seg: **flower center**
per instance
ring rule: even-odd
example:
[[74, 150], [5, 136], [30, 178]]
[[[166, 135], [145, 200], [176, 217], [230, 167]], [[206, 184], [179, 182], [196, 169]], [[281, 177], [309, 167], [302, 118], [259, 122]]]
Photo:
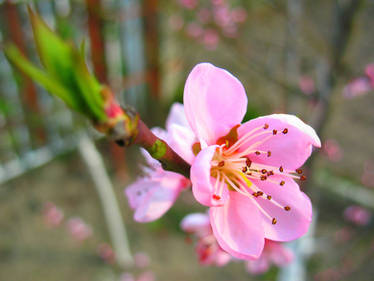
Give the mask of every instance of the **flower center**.
[[260, 185], [254, 184], [254, 182], [263, 181], [267, 181], [284, 188], [286, 184], [285, 177], [303, 180], [307, 179], [302, 175], [302, 170], [298, 169], [294, 171], [286, 169], [282, 166], [277, 167], [265, 164], [259, 163], [251, 159], [257, 159], [260, 157], [268, 158], [272, 156], [272, 151], [260, 151], [259, 147], [273, 137], [284, 137], [288, 132], [288, 127], [279, 131], [275, 129], [269, 129], [269, 124], [264, 125], [251, 130], [239, 138], [237, 132], [239, 126], [235, 126], [228, 134], [217, 141], [218, 146], [212, 160], [211, 176], [216, 178], [214, 189], [213, 199], [218, 201], [222, 199], [222, 195], [225, 187], [251, 199], [263, 214], [271, 220], [272, 224], [277, 224], [277, 219], [266, 212], [260, 205], [261, 200], [266, 200], [272, 203], [276, 206], [286, 211], [291, 211], [291, 206], [281, 206], [271, 194], [267, 194], [262, 190]]

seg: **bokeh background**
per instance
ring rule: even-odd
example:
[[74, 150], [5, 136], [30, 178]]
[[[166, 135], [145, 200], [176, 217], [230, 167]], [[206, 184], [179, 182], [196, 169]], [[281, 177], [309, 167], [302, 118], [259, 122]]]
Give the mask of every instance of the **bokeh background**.
[[[164, 280], [372, 280], [374, 275], [374, 225], [372, 217], [374, 206], [374, 64], [374, 1], [370, 0], [88, 0], [63, 0], [5, 1], [0, 2], [0, 280], [119, 280], [124, 272]], [[137, 147], [123, 149], [99, 137], [81, 117], [70, 111], [28, 78], [11, 67], [1, 50], [6, 42], [13, 41], [32, 62], [38, 62], [25, 4], [30, 4], [61, 36], [78, 44], [85, 40], [88, 47], [87, 57], [91, 68], [101, 82], [110, 84], [121, 103], [135, 107], [150, 127], [163, 125], [171, 104], [182, 100], [184, 82], [191, 68], [198, 62], [207, 61], [227, 69], [241, 80], [247, 92], [249, 102], [246, 120], [262, 115], [280, 112], [295, 114], [315, 128], [322, 140], [324, 146], [304, 165], [309, 179], [302, 187], [311, 198], [315, 209], [315, 221], [308, 238], [295, 245], [304, 274], [297, 272], [288, 279], [281, 279], [285, 272], [273, 267], [262, 276], [251, 276], [240, 261], [221, 268], [199, 266], [193, 244], [179, 228], [179, 222], [187, 213], [205, 210], [195, 202], [189, 192], [184, 192], [173, 208], [160, 220], [147, 224], [135, 224], [122, 189], [138, 176], [141, 161]], [[127, 229], [132, 252], [136, 253], [141, 265], [130, 270], [114, 264], [111, 242], [101, 204], [89, 167], [79, 152], [78, 145], [85, 134], [95, 141], [111, 179]], [[74, 235], [74, 224], [84, 230]]]

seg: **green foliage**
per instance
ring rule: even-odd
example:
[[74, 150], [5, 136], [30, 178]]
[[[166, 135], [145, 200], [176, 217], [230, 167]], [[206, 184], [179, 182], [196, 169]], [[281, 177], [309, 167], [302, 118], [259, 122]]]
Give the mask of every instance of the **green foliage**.
[[69, 107], [83, 114], [91, 120], [95, 122], [101, 122], [107, 119], [104, 109], [104, 99], [101, 93], [103, 87], [89, 71], [84, 58], [84, 44], [80, 51], [70, 42], [66, 42], [53, 32], [40, 17], [29, 8], [28, 9], [33, 31], [35, 41], [41, 62], [45, 70], [40, 69], [32, 64], [26, 57], [24, 57], [17, 47], [11, 44], [6, 47], [5, 53], [10, 62], [20, 70], [47, 89], [51, 94], [56, 96], [63, 100]]

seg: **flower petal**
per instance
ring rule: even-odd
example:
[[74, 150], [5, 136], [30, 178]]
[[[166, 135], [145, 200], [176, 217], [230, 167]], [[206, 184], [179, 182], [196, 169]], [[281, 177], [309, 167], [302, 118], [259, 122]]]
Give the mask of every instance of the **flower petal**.
[[194, 161], [191, 167], [190, 178], [191, 178], [193, 194], [197, 201], [202, 204], [208, 206], [216, 206], [224, 204], [229, 197], [228, 190], [224, 182], [223, 193], [219, 195], [222, 199], [218, 200], [212, 198], [215, 193], [215, 189], [216, 179], [211, 176], [211, 162], [216, 150], [217, 145], [213, 145], [206, 148], [199, 152]]
[[202, 237], [211, 233], [211, 228], [210, 224], [209, 217], [207, 214], [203, 213], [191, 213], [184, 217], [180, 224], [183, 231], [191, 233], [196, 233], [197, 237]]
[[[256, 198], [256, 200], [265, 211], [272, 217], [276, 218], [277, 222], [274, 226], [270, 218], [266, 218], [262, 213], [265, 234], [265, 238], [277, 241], [290, 241], [300, 237], [306, 233], [312, 220], [312, 206], [309, 198], [304, 193], [300, 191], [299, 187], [294, 180], [284, 176], [271, 176], [271, 180], [275, 182], [285, 181], [285, 185], [281, 186], [268, 181], [252, 180], [250, 181], [266, 194], [272, 197], [270, 201], [264, 198]], [[275, 201], [281, 205], [281, 207], [275, 205], [271, 201]], [[283, 207], [287, 206], [291, 207], [289, 211], [286, 211]]]
[[180, 126], [189, 128], [189, 125], [185, 115], [184, 108], [183, 104], [179, 103], [174, 103], [171, 107], [168, 117], [166, 121], [166, 128], [168, 132], [171, 125], [179, 125], [181, 125]]
[[261, 217], [258, 210], [251, 200], [251, 199], [236, 192], [230, 191], [230, 198], [226, 204], [222, 206], [210, 208], [210, 219], [213, 232], [221, 248], [236, 258], [245, 259], [255, 259], [259, 257], [264, 247], [264, 232]]
[[192, 163], [195, 156], [192, 147], [197, 141], [196, 137], [192, 131], [189, 127], [185, 127], [175, 124], [170, 124], [168, 130], [169, 135], [168, 138], [168, 143], [171, 148], [181, 157], [190, 164]]
[[187, 180], [182, 176], [176, 173], [163, 171], [164, 172], [156, 172], [148, 178], [141, 178], [127, 188], [126, 187], [125, 193], [129, 201], [130, 207], [135, 210], [134, 219], [139, 222], [149, 222], [159, 218], [170, 209], [177, 198], [181, 190], [186, 187]]
[[[262, 129], [253, 133], [253, 135], [260, 133], [264, 133], [248, 141], [246, 147], [248, 147], [269, 137], [264, 143], [255, 145], [254, 150], [266, 151], [271, 151], [271, 156], [261, 155], [257, 156], [253, 153], [250, 157], [253, 162], [268, 164], [278, 167], [282, 166], [288, 169], [296, 169], [303, 165], [304, 163], [311, 154], [313, 146], [321, 147], [321, 143], [313, 128], [306, 124], [295, 116], [286, 114], [275, 114], [257, 118], [245, 123], [238, 128], [239, 139], [254, 129], [268, 124], [269, 128], [265, 130]], [[276, 135], [272, 134], [273, 130], [277, 131]], [[286, 133], [282, 133], [284, 129], [288, 129]], [[243, 151], [244, 146], [239, 150]]]
[[247, 97], [243, 86], [240, 81], [227, 71], [208, 63], [200, 63], [193, 68], [186, 81], [184, 92], [184, 107], [187, 119], [192, 129], [200, 141], [204, 140], [209, 145], [215, 144], [217, 139], [227, 134], [231, 128], [240, 123], [245, 114], [247, 106]]
[[257, 275], [262, 274], [269, 270], [270, 266], [269, 260], [267, 256], [261, 255], [258, 259], [254, 260], [251, 260], [247, 262], [246, 268], [248, 272], [254, 275]]

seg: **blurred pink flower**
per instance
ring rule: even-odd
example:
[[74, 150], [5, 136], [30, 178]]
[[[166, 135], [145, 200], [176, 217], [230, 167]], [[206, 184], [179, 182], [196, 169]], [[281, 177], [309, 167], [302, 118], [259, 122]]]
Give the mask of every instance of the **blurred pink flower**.
[[337, 162], [341, 160], [342, 156], [342, 151], [337, 141], [333, 139], [329, 139], [325, 141], [322, 146], [322, 152], [326, 155], [329, 160], [333, 162]]
[[151, 271], [148, 271], [141, 273], [137, 279], [135, 280], [138, 281], [153, 281], [155, 280], [155, 276], [153, 272]]
[[374, 187], [374, 164], [371, 162], [370, 161], [366, 161], [364, 165], [364, 169], [361, 177], [361, 181], [363, 185], [370, 187]]
[[282, 243], [276, 242], [269, 240], [265, 240], [265, 244], [264, 249], [261, 255], [257, 260], [253, 260], [247, 261], [247, 269], [249, 273], [254, 274], [262, 274], [269, 270], [269, 268], [273, 265], [280, 267], [286, 266], [293, 260], [294, 256], [292, 251], [284, 246]]
[[183, 7], [190, 10], [195, 9], [198, 3], [198, 0], [178, 0], [179, 4]]
[[198, 213], [188, 214], [182, 221], [181, 224], [181, 228], [187, 233], [195, 235], [198, 239], [196, 248], [196, 252], [198, 255], [200, 264], [205, 265], [209, 265], [224, 266], [231, 260], [231, 256], [227, 253], [218, 245], [217, 241], [214, 236], [210, 225], [209, 218], [208, 214]]
[[335, 237], [336, 242], [340, 243], [344, 243], [348, 241], [352, 238], [353, 235], [352, 230], [346, 227], [344, 227], [335, 232], [334, 239]]
[[198, 11], [197, 16], [197, 18], [200, 23], [205, 24], [210, 21], [211, 17], [211, 11], [207, 8], [202, 8]]
[[[142, 168], [145, 176], [139, 178], [132, 184], [125, 189], [125, 194], [128, 199], [130, 207], [135, 210], [134, 215], [134, 220], [141, 222], [149, 222], [158, 219], [168, 211], [174, 203], [182, 190], [190, 186], [190, 181], [182, 175], [172, 172], [164, 170], [159, 162], [151, 157], [148, 152], [141, 148], [141, 152], [145, 159], [148, 166]], [[187, 123], [183, 110], [182, 105], [175, 104], [171, 109], [166, 125], [167, 131], [173, 125], [183, 124]], [[160, 128], [153, 128], [152, 131], [159, 137], [168, 142], [168, 133], [164, 130]]]
[[233, 21], [230, 10], [229, 9], [226, 5], [222, 5], [213, 9], [214, 19], [215, 22], [218, 26], [223, 27], [230, 25], [234, 22]]
[[360, 78], [356, 78], [344, 87], [343, 92], [343, 96], [348, 99], [353, 98], [364, 95], [371, 91], [373, 88], [370, 81], [368, 77], [358, 77]]
[[238, 23], [242, 23], [246, 21], [247, 17], [247, 11], [242, 7], [237, 7], [231, 10], [231, 16], [233, 20], [234, 21]]
[[69, 232], [75, 240], [79, 241], [83, 241], [92, 236], [92, 230], [90, 226], [85, 223], [82, 219], [78, 217], [70, 218], [67, 222], [67, 227]]
[[171, 15], [169, 19], [169, 25], [171, 26], [172, 30], [178, 31], [181, 30], [184, 24], [184, 21], [182, 17], [178, 15]]
[[374, 88], [374, 64], [371, 64], [367, 65], [365, 69], [365, 73], [370, 80], [371, 87]]
[[225, 0], [211, 0], [212, 5], [217, 6], [223, 5], [225, 2]]
[[226, 37], [233, 38], [237, 37], [238, 33], [238, 30], [236, 25], [228, 25], [230, 26], [225, 26], [223, 29], [223, 33]]
[[49, 202], [47, 202], [44, 206], [43, 213], [44, 221], [47, 226], [52, 228], [55, 227], [59, 226], [64, 218], [64, 215], [61, 209], [57, 208], [53, 203]]
[[109, 244], [105, 243], [102, 243], [98, 245], [97, 250], [98, 255], [106, 262], [111, 264], [112, 263], [113, 263], [115, 259], [115, 255], [113, 250], [111, 246]]
[[148, 267], [150, 263], [150, 259], [148, 255], [146, 253], [142, 252], [137, 252], [134, 256], [134, 258], [135, 266], [139, 268], [143, 268]]
[[127, 272], [123, 273], [120, 277], [120, 281], [135, 281], [135, 279], [133, 275], [130, 273]]
[[315, 88], [315, 84], [313, 78], [312, 78], [308, 76], [301, 76], [299, 80], [299, 85], [300, 89], [304, 94], [309, 95], [310, 95], [314, 93], [316, 89]]
[[347, 207], [344, 212], [344, 217], [346, 220], [351, 222], [359, 226], [364, 226], [368, 224], [370, 222], [371, 218], [371, 213], [366, 209], [360, 206], [356, 205], [352, 205], [352, 206]]
[[202, 41], [206, 48], [206, 49], [210, 50], [214, 50], [216, 49], [219, 42], [219, 37], [217, 31], [216, 31], [213, 29], [210, 28], [205, 30], [203, 36]]
[[225, 70], [218, 68], [208, 63], [201, 63], [194, 67], [187, 79], [184, 92], [184, 109], [190, 128], [184, 128], [174, 133], [171, 127], [169, 144], [182, 157], [191, 164], [191, 174], [192, 190], [196, 200], [202, 204], [210, 207], [210, 222], [214, 235], [222, 249], [237, 258], [248, 259], [258, 258], [263, 250], [265, 238], [277, 241], [287, 241], [295, 239], [306, 233], [311, 222], [312, 210], [309, 198], [301, 191], [294, 179], [306, 179], [299, 168], [311, 154], [313, 146], [321, 147], [320, 141], [314, 130], [295, 116], [283, 114], [278, 114], [257, 118], [238, 126], [247, 111], [247, 96], [241, 82]]
[[186, 30], [187, 35], [191, 37], [196, 39], [202, 35], [203, 34], [203, 30], [201, 26], [198, 24], [194, 22], [192, 22], [188, 24], [187, 23]]

